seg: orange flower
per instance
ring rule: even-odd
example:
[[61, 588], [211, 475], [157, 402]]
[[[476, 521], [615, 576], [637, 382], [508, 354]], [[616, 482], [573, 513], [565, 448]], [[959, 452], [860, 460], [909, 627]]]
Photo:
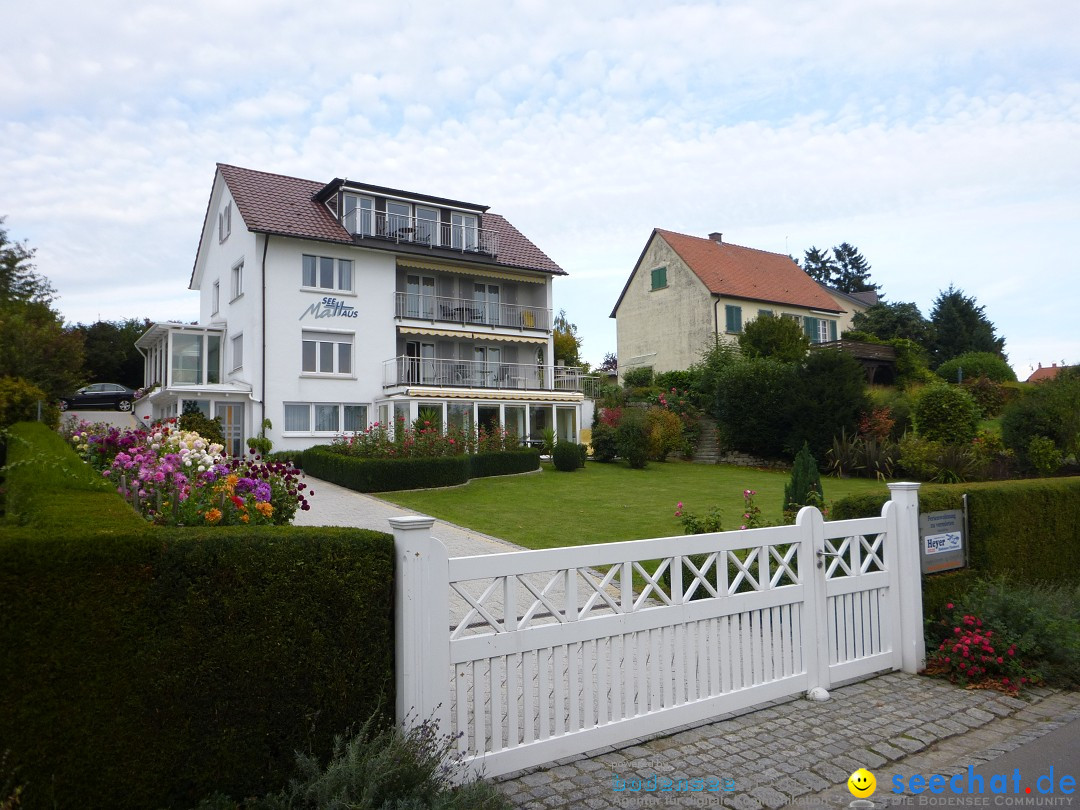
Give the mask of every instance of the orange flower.
[[250, 519], [248, 514], [245, 512], [240, 515], [240, 520], [244, 523], [248, 523]]
[[212, 508], [205, 513], [205, 520], [211, 524], [216, 524], [222, 519], [222, 512], [216, 508]]
[[264, 517], [270, 518], [273, 512], [273, 508], [269, 502], [258, 502], [255, 506], [256, 510]]

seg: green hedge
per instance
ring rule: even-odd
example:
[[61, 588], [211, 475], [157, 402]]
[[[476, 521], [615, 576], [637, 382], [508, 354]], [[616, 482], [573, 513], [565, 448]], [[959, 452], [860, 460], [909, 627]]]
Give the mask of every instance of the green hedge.
[[294, 750], [312, 751], [325, 761], [332, 748], [332, 737], [393, 706], [393, 544], [388, 534], [352, 529], [261, 527], [166, 529], [111, 518], [117, 505], [128, 508], [115, 493], [78, 479], [72, 451], [19, 426], [30, 462], [13, 470], [13, 478], [37, 470], [43, 482], [70, 479], [74, 489], [51, 488], [49, 497], [20, 500], [34, 508], [80, 496], [84, 507], [66, 526], [50, 511], [44, 533], [36, 510], [24, 515], [26, 525], [0, 528], [0, 751], [10, 749], [7, 766], [16, 768], [25, 807], [189, 808], [216, 790], [241, 798], [281, 788], [294, 772]]
[[531, 448], [502, 452], [479, 453], [471, 456], [467, 455], [429, 458], [379, 459], [350, 457], [333, 452], [324, 445], [303, 451], [303, 469], [308, 475], [361, 492], [378, 492], [441, 487], [464, 484], [471, 478], [521, 473], [540, 469], [540, 451]]
[[[979, 573], [992, 576], [1005, 575], [1016, 581], [1031, 583], [1045, 582], [1073, 584], [1080, 581], [1080, 477], [929, 486], [920, 489], [920, 512], [962, 508], [962, 494], [968, 494], [969, 543], [971, 568]], [[831, 519], [878, 515], [888, 493], [845, 498], [833, 505]]]

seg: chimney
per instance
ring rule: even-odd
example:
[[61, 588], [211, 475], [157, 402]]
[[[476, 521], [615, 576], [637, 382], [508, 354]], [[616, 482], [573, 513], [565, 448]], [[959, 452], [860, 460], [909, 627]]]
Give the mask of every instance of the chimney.
[[711, 232], [708, 236], [710, 240], [718, 243], [722, 243], [722, 233], [718, 232]]

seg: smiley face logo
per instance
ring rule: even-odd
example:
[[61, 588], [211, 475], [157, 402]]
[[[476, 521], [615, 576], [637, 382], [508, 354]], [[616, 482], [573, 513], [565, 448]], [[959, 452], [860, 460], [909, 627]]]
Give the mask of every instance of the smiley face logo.
[[861, 768], [850, 775], [847, 783], [850, 793], [857, 798], [867, 798], [875, 792], [876, 788], [876, 780], [873, 774], [865, 768]]

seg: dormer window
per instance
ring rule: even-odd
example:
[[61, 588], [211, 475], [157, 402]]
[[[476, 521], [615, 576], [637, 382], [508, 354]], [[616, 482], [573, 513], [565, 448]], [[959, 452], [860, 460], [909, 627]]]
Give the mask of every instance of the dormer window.
[[218, 220], [219, 242], [223, 242], [228, 238], [231, 233], [231, 202], [226, 204], [219, 214]]
[[374, 233], [373, 223], [374, 205], [374, 200], [370, 198], [351, 195], [345, 195], [344, 200], [344, 209], [343, 224], [350, 233], [368, 236]]

